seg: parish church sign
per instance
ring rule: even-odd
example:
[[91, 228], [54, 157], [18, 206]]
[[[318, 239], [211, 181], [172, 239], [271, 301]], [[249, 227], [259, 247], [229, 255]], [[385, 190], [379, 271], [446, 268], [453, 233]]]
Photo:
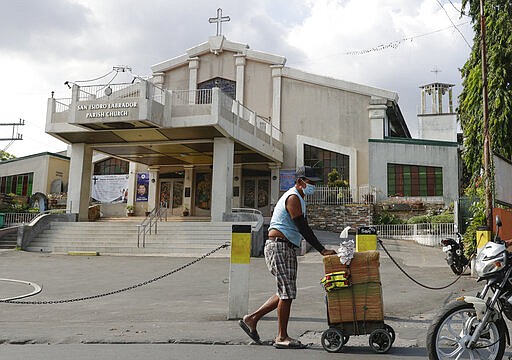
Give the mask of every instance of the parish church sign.
[[130, 102], [99, 103], [79, 104], [77, 108], [79, 118], [91, 119], [98, 118], [127, 117], [130, 116], [131, 109], [135, 109], [139, 106], [137, 101], [132, 101]]

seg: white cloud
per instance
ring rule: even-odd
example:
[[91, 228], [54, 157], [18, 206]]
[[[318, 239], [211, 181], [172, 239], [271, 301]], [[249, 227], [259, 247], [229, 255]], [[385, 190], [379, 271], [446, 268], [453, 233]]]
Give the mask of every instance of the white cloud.
[[[450, 22], [436, 0], [257, 0], [253, 1], [219, 0], [214, 4], [208, 0], [146, 0], [56, 0], [52, 6], [37, 0], [3, 1], [0, 17], [0, 66], [3, 72], [0, 90], [0, 122], [12, 122], [22, 117], [28, 124], [21, 129], [25, 140], [16, 142], [7, 150], [18, 156], [44, 151], [64, 150], [66, 145], [44, 133], [47, 99], [54, 90], [56, 97], [69, 97], [69, 90], [62, 84], [67, 80], [85, 80], [104, 74], [117, 65], [130, 65], [138, 75], [149, 75], [151, 65], [182, 54], [189, 48], [205, 41], [215, 33], [216, 26], [208, 23], [208, 18], [216, 15], [216, 10], [219, 6], [232, 20], [223, 26], [223, 32], [229, 40], [246, 43], [253, 49], [286, 56], [288, 66], [399, 92], [401, 109], [410, 127], [414, 131], [419, 94], [418, 85], [434, 81], [433, 67], [441, 69], [438, 80], [457, 84], [456, 91], [460, 91], [460, 76], [457, 68], [463, 65], [469, 53], [467, 45], [455, 30], [447, 30], [402, 43], [396, 48], [360, 55], [343, 55], [346, 51], [366, 49], [450, 26]], [[458, 24], [463, 21], [449, 2], [442, 0], [453, 21]], [[471, 28], [469, 24], [461, 27], [468, 40], [472, 42]], [[8, 144], [1, 142], [0, 149]]]

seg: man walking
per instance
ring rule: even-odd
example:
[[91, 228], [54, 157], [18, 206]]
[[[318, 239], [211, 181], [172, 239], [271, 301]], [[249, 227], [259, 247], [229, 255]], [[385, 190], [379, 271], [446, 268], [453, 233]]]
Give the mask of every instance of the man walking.
[[278, 327], [278, 332], [273, 346], [281, 349], [296, 349], [305, 347], [299, 340], [291, 338], [287, 333], [287, 329], [292, 301], [296, 298], [297, 259], [295, 249], [300, 247], [302, 237], [324, 256], [337, 254], [334, 250], [328, 250], [321, 244], [308, 224], [306, 218], [306, 204], [304, 200], [305, 195], [313, 195], [316, 183], [320, 178], [316, 177], [311, 167], [305, 166], [297, 169], [295, 185], [286, 192], [279, 200], [274, 209], [269, 228], [268, 239], [265, 244], [264, 254], [268, 270], [276, 277], [277, 293], [272, 296], [254, 312], [245, 316], [239, 322], [240, 327], [246, 332], [251, 339], [257, 343], [262, 342], [256, 329], [258, 321], [266, 314], [277, 309]]

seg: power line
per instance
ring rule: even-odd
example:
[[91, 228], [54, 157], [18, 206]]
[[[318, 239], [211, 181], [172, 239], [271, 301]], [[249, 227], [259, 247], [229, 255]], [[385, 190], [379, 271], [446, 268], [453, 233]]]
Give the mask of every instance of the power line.
[[[436, 0], [445, 13], [447, 17], [452, 24], [459, 33], [466, 43], [470, 49], [472, 48], [471, 46], [460, 30], [459, 30], [450, 17], [448, 13], [442, 4], [439, 0]], [[450, 2], [451, 4], [451, 1]]]
[[455, 10], [463, 16], [468, 16], [462, 9], [458, 9], [453, 3], [451, 0], [448, 0], [449, 2]]
[[456, 25], [452, 21], [452, 26], [451, 26], [426, 33], [393, 41], [385, 44], [381, 44], [371, 48], [364, 49], [344, 52], [345, 53], [331, 55], [359, 55], [366, 54], [372, 52], [380, 51], [391, 48], [395, 49], [399, 47], [403, 43], [407, 41], [411, 41], [418, 38], [430, 35], [444, 31], [455, 27], [458, 31], [458, 26], [462, 26], [470, 22], [468, 21]]

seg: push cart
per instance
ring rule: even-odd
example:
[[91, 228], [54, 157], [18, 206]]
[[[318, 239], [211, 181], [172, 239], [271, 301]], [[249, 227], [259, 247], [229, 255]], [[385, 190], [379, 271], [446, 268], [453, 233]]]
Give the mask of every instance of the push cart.
[[329, 328], [322, 333], [321, 342], [324, 349], [329, 352], [339, 352], [348, 341], [350, 336], [369, 335], [369, 345], [375, 353], [386, 353], [391, 347], [395, 339], [395, 332], [393, 328], [384, 322], [382, 295], [379, 268], [379, 251], [370, 251], [356, 252], [349, 265], [343, 265], [336, 255], [324, 257], [324, 265], [325, 275], [322, 282], [326, 291], [327, 319]]

